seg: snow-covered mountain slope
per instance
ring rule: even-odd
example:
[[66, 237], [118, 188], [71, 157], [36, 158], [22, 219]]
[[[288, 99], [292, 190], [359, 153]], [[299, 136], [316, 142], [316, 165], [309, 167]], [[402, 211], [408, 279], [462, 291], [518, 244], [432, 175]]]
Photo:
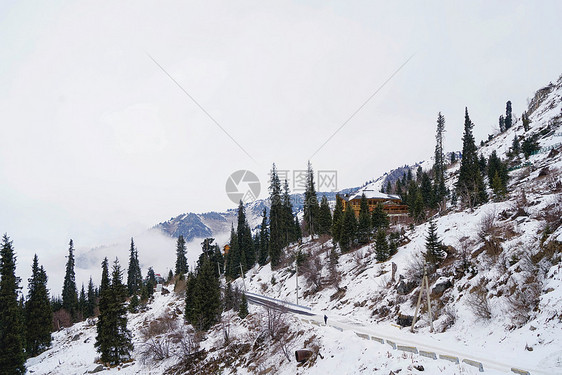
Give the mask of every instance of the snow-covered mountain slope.
[[[520, 121], [511, 129], [496, 136], [478, 151], [487, 157], [494, 150], [504, 159], [515, 135], [527, 137], [535, 136], [541, 148], [538, 153], [514, 163], [525, 166], [510, 171], [509, 196], [503, 201], [487, 203], [473, 210], [453, 208], [435, 218], [439, 237], [447, 247], [447, 257], [440, 268], [430, 275], [435, 332], [431, 332], [426, 306], [422, 305], [422, 319], [416, 326], [416, 334], [407, 335], [430, 343], [457, 347], [459, 351], [469, 352], [482, 357], [494, 358], [537, 373], [562, 374], [562, 255], [562, 76], [556, 84], [540, 91], [542, 100], [530, 114], [531, 126], [526, 133]], [[342, 279], [334, 281], [329, 267], [320, 267], [312, 261], [299, 278], [300, 302], [318, 311], [325, 311], [331, 319], [354, 322], [382, 332], [398, 330], [394, 325], [400, 320], [414, 315], [421, 277], [428, 223], [415, 227], [394, 229], [405, 232], [398, 253], [386, 262], [376, 262], [373, 245], [369, 245], [340, 257], [336, 268]], [[273, 273], [266, 267], [248, 274], [251, 290], [295, 302], [295, 271], [280, 270]], [[312, 242], [293, 249], [320, 258], [320, 265], [329, 264], [330, 243]], [[452, 188], [458, 164], [448, 170], [448, 185]]]
[[[491, 201], [472, 210], [449, 206], [434, 218], [438, 235], [447, 249], [445, 258], [438, 268], [429, 272], [432, 321], [425, 295], [422, 300], [420, 317], [412, 334], [407, 327], [415, 312], [423, 271], [423, 259], [428, 223], [416, 226], [396, 225], [391, 229], [399, 234], [400, 245], [396, 254], [384, 262], [377, 262], [372, 244], [333, 258], [331, 239], [309, 239], [288, 248], [284, 266], [274, 271], [269, 265], [248, 270], [245, 280], [238, 279], [234, 283], [241, 289], [295, 303], [307, 306], [317, 315], [304, 321], [288, 313], [275, 320], [264, 307], [250, 306], [250, 315], [242, 320], [231, 312], [224, 313], [222, 322], [205, 335], [193, 333], [183, 322], [183, 294], [156, 295], [146, 312], [129, 315], [129, 327], [134, 333], [134, 361], [119, 368], [100, 370], [106, 373], [199, 374], [419, 374], [421, 366], [430, 374], [477, 374], [479, 369], [469, 364], [437, 360], [398, 350], [372, 340], [364, 340], [351, 331], [365, 332], [402, 343], [481, 360], [486, 374], [508, 373], [512, 367], [534, 374], [562, 374], [562, 202], [562, 76], [557, 82], [538, 91], [529, 108], [530, 128], [526, 132], [520, 120], [504, 133], [496, 134], [478, 150], [485, 157], [494, 151], [505, 159], [515, 136], [522, 140], [534, 136], [541, 149], [527, 160], [520, 154], [512, 161], [507, 197], [500, 201]], [[54, 334], [53, 348], [26, 363], [34, 374], [82, 374], [96, 369], [94, 347], [95, 327], [85, 322]], [[294, 362], [294, 350], [310, 348], [316, 355], [302, 366]], [[447, 186], [453, 189], [459, 162], [447, 170]], [[227, 218], [199, 215], [198, 219], [208, 227]], [[293, 260], [298, 251], [309, 257], [296, 273]], [[317, 324], [325, 313], [329, 323], [345, 330]], [[155, 356], [161, 349], [168, 352], [160, 359]], [[257, 225], [262, 206], [255, 217]]]
[[[285, 331], [276, 333], [282, 336], [282, 340], [273, 340], [264, 335], [269, 320], [266, 309], [250, 305], [250, 315], [243, 320], [231, 312], [223, 314], [223, 323], [214, 327], [206, 336], [194, 334], [182, 321], [183, 301], [180, 294], [173, 293], [166, 295], [157, 294], [145, 313], [129, 314], [128, 328], [133, 332], [134, 352], [132, 361], [113, 368], [106, 367], [96, 362], [99, 357], [94, 347], [96, 332], [93, 322], [83, 322], [54, 333], [53, 348], [27, 361], [26, 365], [29, 373], [40, 375], [66, 375], [92, 373], [147, 374], [301, 374], [387, 374], [391, 373], [416, 374], [422, 369], [431, 374], [478, 374], [478, 369], [445, 361], [438, 361], [413, 354], [392, 350], [390, 346], [361, 338], [351, 331], [341, 331], [328, 326], [310, 324], [288, 314], [283, 314], [276, 324]], [[294, 361], [295, 351], [307, 348], [319, 353], [303, 366]], [[486, 372], [493, 375], [502, 373], [494, 370]], [[229, 337], [225, 341], [225, 331]]]

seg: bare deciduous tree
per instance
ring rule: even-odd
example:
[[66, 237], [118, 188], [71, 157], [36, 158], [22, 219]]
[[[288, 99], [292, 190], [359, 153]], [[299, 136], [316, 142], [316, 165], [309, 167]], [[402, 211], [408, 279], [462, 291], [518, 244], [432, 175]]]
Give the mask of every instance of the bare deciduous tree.
[[300, 267], [301, 274], [304, 276], [308, 283], [314, 287], [314, 291], [319, 291], [322, 286], [322, 279], [321, 275], [322, 273], [322, 264], [319, 255], [315, 255], [308, 258], [306, 262]]
[[266, 330], [269, 336], [273, 340], [278, 340], [287, 332], [288, 328], [288, 323], [286, 318], [286, 314], [287, 310], [281, 307], [264, 306], [265, 316]]
[[478, 284], [471, 290], [471, 294], [468, 296], [467, 301], [468, 305], [473, 313], [479, 318], [485, 320], [489, 320], [492, 316], [489, 302], [487, 294], [488, 292], [486, 286], [486, 279], [482, 278]]

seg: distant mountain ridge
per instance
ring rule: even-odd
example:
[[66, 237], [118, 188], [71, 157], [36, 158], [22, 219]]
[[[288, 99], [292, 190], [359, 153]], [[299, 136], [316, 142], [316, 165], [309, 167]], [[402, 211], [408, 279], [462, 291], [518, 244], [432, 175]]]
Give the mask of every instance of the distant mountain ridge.
[[[187, 212], [171, 218], [154, 226], [155, 228], [172, 237], [179, 237], [181, 234], [187, 242], [197, 238], [202, 238], [223, 236], [228, 233], [233, 225], [237, 226], [237, 209], [229, 209], [224, 212], [213, 212], [199, 213]], [[410, 165], [406, 165], [397, 168], [385, 173], [376, 179], [366, 182], [361, 186], [343, 189], [336, 192], [317, 192], [318, 201], [325, 195], [329, 202], [333, 204], [335, 202], [337, 194], [344, 196], [352, 194], [361, 189], [367, 189], [379, 191], [389, 182], [393, 183], [400, 178], [410, 169], [414, 174], [419, 165], [425, 168], [430, 165], [431, 161], [423, 161]], [[256, 229], [261, 223], [264, 208], [269, 213], [270, 205], [269, 198], [261, 199], [245, 204], [247, 218], [251, 228]], [[301, 193], [292, 193], [291, 198], [294, 212], [298, 215], [302, 215], [304, 195]], [[450, 152], [448, 156], [450, 159]]]

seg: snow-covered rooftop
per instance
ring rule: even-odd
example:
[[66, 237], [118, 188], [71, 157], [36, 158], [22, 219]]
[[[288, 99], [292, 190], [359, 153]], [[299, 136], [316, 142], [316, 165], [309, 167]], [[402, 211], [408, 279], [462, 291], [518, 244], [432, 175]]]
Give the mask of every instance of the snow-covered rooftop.
[[379, 191], [371, 190], [367, 189], [363, 189], [352, 195], [348, 198], [348, 200], [359, 199], [361, 199], [362, 195], [364, 194], [367, 199], [402, 199], [397, 195], [392, 195], [383, 193]]

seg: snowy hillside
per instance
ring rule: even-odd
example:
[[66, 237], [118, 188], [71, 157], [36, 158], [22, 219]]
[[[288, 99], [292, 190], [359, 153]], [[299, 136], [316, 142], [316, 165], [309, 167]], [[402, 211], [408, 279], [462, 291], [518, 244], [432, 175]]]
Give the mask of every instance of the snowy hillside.
[[[417, 334], [405, 333], [405, 338], [445, 347], [455, 347], [458, 351], [528, 369], [533, 373], [562, 374], [562, 313], [562, 279], [560, 259], [562, 232], [561, 220], [562, 214], [562, 76], [556, 85], [549, 86], [547, 94], [541, 89], [542, 100], [532, 113], [530, 130], [525, 133], [520, 121], [511, 129], [495, 137], [479, 150], [485, 157], [494, 150], [504, 158], [515, 135], [536, 136], [541, 149], [527, 160], [520, 160], [524, 167], [510, 171], [509, 199], [501, 202], [491, 202], [473, 210], [453, 210], [435, 219], [439, 236], [448, 247], [445, 265], [430, 278], [435, 331], [431, 334], [426, 312], [416, 327]], [[341, 275], [341, 281], [335, 283], [329, 280], [330, 274], [326, 268], [320, 269], [324, 284], [305, 272], [300, 278], [302, 303], [318, 311], [325, 311], [330, 318], [370, 326], [375, 331], [392, 333], [400, 317], [413, 316], [419, 289], [422, 259], [428, 223], [407, 230], [398, 253], [387, 262], [376, 263], [373, 246], [369, 245], [339, 258], [337, 269]], [[271, 274], [267, 268], [247, 276], [254, 282], [249, 283], [256, 293], [265, 293], [277, 298], [295, 301], [295, 277], [292, 272], [282, 271]], [[299, 250], [320, 256], [322, 264], [328, 264], [330, 243], [305, 245]], [[458, 165], [450, 168], [448, 185], [452, 187]], [[393, 263], [397, 266], [395, 276], [392, 271]], [[278, 282], [271, 286], [272, 278]]]
[[[431, 301], [430, 309], [424, 294], [419, 318], [412, 333], [408, 328], [415, 311], [423, 275], [423, 255], [429, 224], [394, 227], [400, 245], [396, 254], [387, 261], [377, 262], [372, 244], [334, 257], [330, 238], [304, 238], [301, 244], [289, 246], [283, 266], [273, 271], [269, 264], [248, 271], [244, 280], [235, 280], [238, 289], [303, 306], [287, 305], [307, 314], [279, 313], [260, 305], [250, 305], [250, 315], [241, 320], [233, 311], [224, 313], [221, 322], [205, 334], [193, 332], [183, 319], [185, 305], [182, 290], [164, 295], [157, 293], [144, 312], [129, 315], [129, 328], [133, 331], [135, 349], [132, 362], [110, 369], [95, 363], [98, 355], [94, 349], [95, 325], [86, 321], [55, 333], [53, 348], [26, 362], [29, 371], [35, 374], [82, 374], [88, 372], [135, 374], [383, 374], [477, 374], [482, 369], [489, 374], [562, 374], [562, 177], [562, 75], [557, 82], [538, 91], [529, 108], [530, 128], [525, 132], [521, 119], [510, 129], [493, 137], [478, 150], [485, 158], [494, 151], [504, 160], [515, 138], [536, 140], [539, 149], [526, 160], [521, 154], [511, 162], [507, 197], [499, 202], [491, 201], [472, 210], [451, 206], [434, 217], [438, 236], [446, 247], [446, 256], [440, 267], [428, 275]], [[228, 229], [237, 216], [234, 211], [223, 214], [184, 214], [158, 225], [172, 235], [182, 234], [182, 225], [189, 223], [214, 236]], [[257, 225], [264, 203], [257, 202], [247, 210], [251, 227]], [[295, 363], [295, 350], [307, 348], [314, 354], [304, 365]], [[453, 187], [458, 171], [458, 162], [447, 169], [447, 187]], [[299, 251], [308, 259], [297, 271], [293, 259]], [[368, 184], [369, 188], [381, 188], [382, 178]]]

